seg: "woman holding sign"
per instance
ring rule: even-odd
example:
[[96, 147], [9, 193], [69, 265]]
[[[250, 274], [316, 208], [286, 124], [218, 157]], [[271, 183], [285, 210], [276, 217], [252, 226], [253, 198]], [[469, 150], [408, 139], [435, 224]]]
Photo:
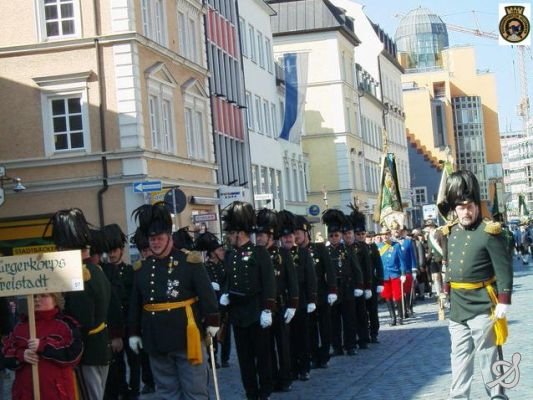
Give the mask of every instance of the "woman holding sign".
[[33, 400], [32, 374], [31, 369], [33, 364], [37, 364], [39, 370], [40, 392], [41, 400], [70, 400], [75, 398], [74, 368], [80, 360], [83, 349], [83, 345], [77, 323], [74, 319], [62, 314], [63, 297], [58, 293], [46, 294], [35, 295], [35, 314], [37, 338], [30, 339], [28, 320], [24, 319], [16, 325], [13, 331], [4, 341], [4, 352], [7, 366], [16, 370], [15, 380], [12, 389], [12, 400]]

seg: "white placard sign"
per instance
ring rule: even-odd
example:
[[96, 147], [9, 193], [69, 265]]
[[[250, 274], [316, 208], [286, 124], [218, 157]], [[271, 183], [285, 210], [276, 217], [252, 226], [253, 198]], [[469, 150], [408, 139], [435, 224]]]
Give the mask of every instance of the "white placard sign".
[[68, 250], [70, 251], [52, 252], [22, 255], [4, 257], [0, 257], [0, 297], [11, 296], [26, 295], [49, 292], [52, 293], [57, 292], [80, 291], [84, 289], [81, 250]]

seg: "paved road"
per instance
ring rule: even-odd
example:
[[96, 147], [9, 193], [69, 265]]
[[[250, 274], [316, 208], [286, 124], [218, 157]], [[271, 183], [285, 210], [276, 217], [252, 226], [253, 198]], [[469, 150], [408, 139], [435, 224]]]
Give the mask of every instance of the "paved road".
[[[312, 370], [310, 382], [294, 382], [292, 391], [288, 393], [273, 393], [272, 400], [298, 400], [302, 399], [335, 400], [446, 400], [451, 376], [449, 354], [450, 343], [447, 327], [449, 321], [437, 321], [436, 306], [431, 300], [415, 305], [416, 318], [406, 320], [405, 326], [388, 327], [388, 314], [384, 308], [380, 309], [380, 320], [382, 327], [379, 338], [381, 343], [372, 345], [368, 350], [362, 350], [354, 357], [343, 356], [332, 358], [329, 369]], [[521, 378], [517, 386], [506, 393], [513, 400], [533, 400], [533, 321], [530, 316], [533, 305], [533, 263], [526, 267], [515, 260], [515, 276], [513, 302], [509, 317], [509, 339], [504, 348], [504, 358], [510, 361], [513, 353], [520, 353], [521, 359], [519, 367]], [[218, 369], [221, 399], [226, 400], [239, 400], [244, 398], [237, 362], [233, 353], [230, 368]], [[479, 372], [476, 368], [471, 399], [486, 399]], [[141, 396], [142, 400], [156, 399], [153, 395]]]

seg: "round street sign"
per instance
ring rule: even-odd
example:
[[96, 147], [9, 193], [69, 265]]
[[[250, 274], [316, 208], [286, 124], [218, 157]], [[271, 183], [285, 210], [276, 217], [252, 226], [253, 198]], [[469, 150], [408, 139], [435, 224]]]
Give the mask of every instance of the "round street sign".
[[308, 211], [311, 216], [315, 216], [319, 215], [320, 211], [320, 209], [318, 205], [311, 205], [308, 210]]
[[186, 196], [183, 191], [178, 188], [173, 188], [166, 193], [164, 197], [164, 201], [165, 205], [171, 213], [178, 214], [184, 210], [186, 206]]

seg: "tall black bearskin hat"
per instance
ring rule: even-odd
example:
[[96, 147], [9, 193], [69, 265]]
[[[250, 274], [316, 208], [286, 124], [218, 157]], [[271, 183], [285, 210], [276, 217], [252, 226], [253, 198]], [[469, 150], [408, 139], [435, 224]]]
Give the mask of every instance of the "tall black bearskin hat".
[[337, 209], [329, 209], [325, 210], [322, 216], [322, 221], [328, 228], [329, 233], [342, 231], [345, 221], [345, 217], [343, 212]]
[[149, 242], [148, 238], [143, 232], [140, 228], [137, 228], [134, 234], [130, 239], [130, 243], [135, 245], [137, 248], [139, 252], [148, 248], [149, 248]]
[[348, 206], [352, 211], [349, 216], [354, 232], [365, 232], [366, 230], [366, 222], [364, 214], [361, 213], [356, 205], [350, 204]]
[[118, 224], [110, 224], [103, 227], [103, 231], [108, 250], [111, 250], [119, 248], [124, 248], [125, 244], [127, 240], [126, 236], [123, 232]]
[[199, 235], [195, 242], [195, 250], [200, 251], [204, 251], [211, 252], [222, 246], [218, 239], [215, 235], [210, 232], [206, 232]]
[[287, 210], [283, 210], [278, 213], [278, 221], [279, 229], [278, 233], [280, 237], [293, 233], [296, 229], [296, 219], [295, 215], [291, 212]]
[[195, 246], [194, 241], [189, 232], [188, 227], [184, 227], [179, 229], [175, 232], [172, 235], [173, 240], [175, 248], [180, 249], [193, 250]]
[[163, 202], [158, 202], [152, 205], [144, 204], [133, 211], [132, 215], [138, 224], [139, 227], [145, 236], [149, 237], [155, 235], [166, 233], [170, 234], [172, 230], [172, 221], [170, 213]]
[[224, 231], [230, 232], [231, 231], [243, 231], [249, 233], [253, 232], [255, 230], [256, 220], [256, 216], [252, 205], [246, 202], [235, 201], [223, 210], [221, 218], [224, 224]]
[[109, 248], [106, 242], [105, 236], [103, 230], [90, 228], [90, 255], [101, 254], [107, 252]]
[[438, 207], [443, 216], [447, 216], [450, 211], [454, 210], [457, 205], [474, 202], [479, 208], [481, 204], [480, 191], [480, 187], [477, 179], [471, 171], [462, 170], [453, 173], [447, 178], [446, 187], [446, 193], [444, 201], [438, 204]]
[[353, 231], [353, 227], [352, 222], [349, 216], [345, 214], [343, 216], [343, 222], [341, 227], [341, 231], [344, 233], [348, 232], [349, 231]]
[[265, 233], [273, 235], [273, 237], [277, 237], [278, 233], [278, 217], [276, 212], [267, 208], [263, 208], [257, 213], [256, 220], [256, 233]]
[[52, 227], [52, 240], [57, 247], [67, 249], [82, 249], [90, 246], [90, 233], [88, 224], [82, 211], [78, 208], [71, 208], [57, 211], [50, 219], [43, 234], [43, 238], [45, 236], [50, 224]]
[[302, 231], [310, 233], [311, 229], [311, 225], [305, 216], [300, 215], [296, 215], [295, 218], [295, 230], [302, 230]]

